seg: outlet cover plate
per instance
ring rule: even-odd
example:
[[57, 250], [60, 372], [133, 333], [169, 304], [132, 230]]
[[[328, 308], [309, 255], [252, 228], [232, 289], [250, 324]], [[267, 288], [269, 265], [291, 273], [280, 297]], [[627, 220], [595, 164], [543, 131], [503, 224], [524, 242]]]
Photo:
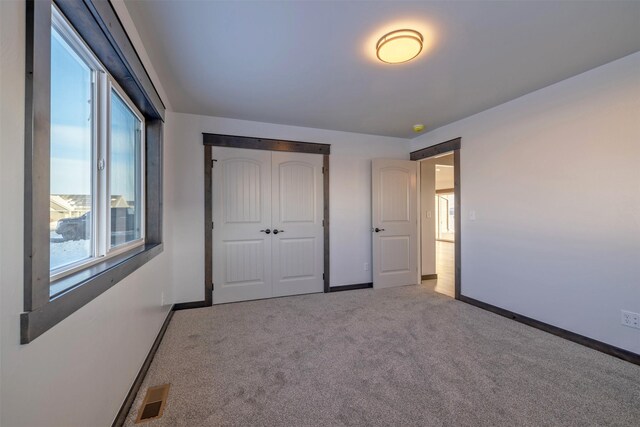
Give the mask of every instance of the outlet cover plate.
[[640, 314], [624, 310], [621, 310], [621, 321], [622, 325], [634, 328], [640, 329]]

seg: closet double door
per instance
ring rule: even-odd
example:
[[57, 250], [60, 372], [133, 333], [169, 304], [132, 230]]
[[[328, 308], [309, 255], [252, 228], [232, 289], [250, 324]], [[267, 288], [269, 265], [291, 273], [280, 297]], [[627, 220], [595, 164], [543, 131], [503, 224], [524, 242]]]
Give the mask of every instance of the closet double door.
[[212, 177], [213, 231], [213, 304], [318, 292], [323, 292], [323, 203], [322, 156], [315, 154], [280, 152], [221, 147], [213, 147], [214, 164]]

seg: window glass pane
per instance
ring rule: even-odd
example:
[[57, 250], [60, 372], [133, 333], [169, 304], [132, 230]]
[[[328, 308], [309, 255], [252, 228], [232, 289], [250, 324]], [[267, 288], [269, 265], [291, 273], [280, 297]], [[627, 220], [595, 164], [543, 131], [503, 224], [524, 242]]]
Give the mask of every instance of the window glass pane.
[[50, 268], [53, 270], [91, 257], [93, 253], [92, 237], [92, 133], [93, 122], [92, 111], [92, 69], [77, 55], [56, 30], [52, 27], [51, 52], [51, 134], [50, 193]]
[[141, 122], [115, 91], [111, 93], [111, 128], [110, 151], [110, 199], [111, 247], [116, 246], [142, 238], [142, 199], [141, 190], [142, 186], [141, 153]]

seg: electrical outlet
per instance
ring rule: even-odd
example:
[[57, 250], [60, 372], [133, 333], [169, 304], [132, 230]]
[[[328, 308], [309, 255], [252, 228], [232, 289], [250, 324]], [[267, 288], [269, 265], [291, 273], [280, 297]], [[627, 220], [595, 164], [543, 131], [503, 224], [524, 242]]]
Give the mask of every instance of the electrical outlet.
[[634, 328], [640, 329], [640, 314], [628, 311], [622, 310], [621, 311], [621, 321], [622, 325]]
[[370, 267], [368, 262], [365, 262], [364, 265], [364, 271], [369, 271]]

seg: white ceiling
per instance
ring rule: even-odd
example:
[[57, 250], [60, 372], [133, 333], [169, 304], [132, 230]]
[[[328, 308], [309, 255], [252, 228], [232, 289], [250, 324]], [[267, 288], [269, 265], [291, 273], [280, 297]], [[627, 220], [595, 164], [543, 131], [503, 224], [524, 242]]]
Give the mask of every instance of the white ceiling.
[[[175, 111], [257, 121], [410, 138], [415, 136], [411, 128], [414, 123], [425, 123], [427, 131], [473, 114], [640, 50], [640, 1], [381, 1], [174, 1], [126, 0], [126, 5]], [[387, 31], [405, 27], [415, 28], [434, 42], [417, 60], [406, 64], [388, 65], [375, 60], [374, 46], [377, 39]]]

